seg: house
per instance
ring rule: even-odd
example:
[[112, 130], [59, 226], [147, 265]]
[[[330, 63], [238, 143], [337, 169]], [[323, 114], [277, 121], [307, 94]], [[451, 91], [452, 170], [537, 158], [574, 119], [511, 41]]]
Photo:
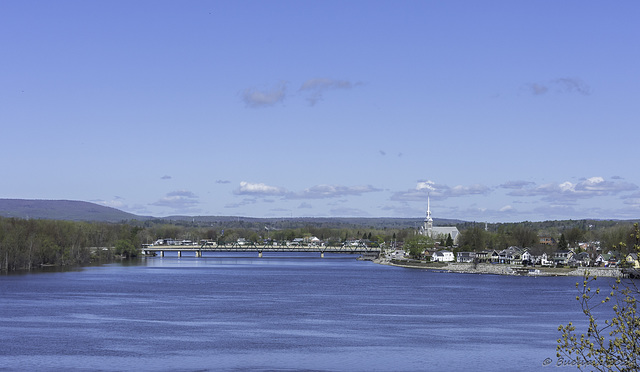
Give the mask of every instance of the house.
[[304, 239], [305, 243], [309, 245], [310, 246], [318, 246], [323, 245], [323, 244], [320, 239], [315, 236], [311, 236], [313, 237], [308, 237]]
[[153, 244], [154, 246], [161, 245], [178, 245], [180, 244], [178, 240], [170, 238], [166, 238], [164, 239], [160, 239], [156, 240]]
[[294, 238], [291, 242], [287, 242], [287, 245], [290, 246], [302, 246], [304, 243], [304, 238]]
[[391, 259], [405, 259], [405, 258], [407, 254], [404, 250], [398, 249], [391, 253]]
[[618, 258], [620, 255], [620, 253], [616, 251], [610, 251], [607, 253], [598, 255], [595, 261], [595, 265], [597, 266], [614, 267], [618, 266], [620, 260]]
[[543, 255], [538, 256], [536, 260], [536, 263], [540, 264], [542, 266], [552, 266], [554, 263], [552, 259], [550, 259], [549, 255], [545, 252], [541, 254]]
[[638, 259], [638, 255], [635, 253], [631, 253], [626, 256], [625, 260], [627, 264], [630, 267], [635, 269], [639, 269], [640, 267], [640, 262]]
[[526, 248], [521, 248], [513, 246], [499, 252], [499, 263], [512, 264], [522, 264], [523, 259], [523, 255], [526, 251], [527, 257], [529, 260], [531, 257]]
[[562, 250], [554, 252], [554, 256], [553, 260], [556, 265], [567, 265], [569, 261], [569, 260], [574, 254], [573, 250], [569, 249], [570, 250]]
[[422, 253], [422, 257], [427, 261], [431, 261], [432, 259], [432, 253], [428, 250], [424, 250]]
[[363, 243], [359, 240], [355, 240], [351, 239], [352, 240], [346, 240], [343, 244], [343, 246], [348, 246], [355, 247], [363, 245], [361, 244]]
[[497, 261], [498, 253], [494, 250], [484, 250], [479, 252], [475, 252], [476, 256], [477, 262], [487, 263], [494, 262], [493, 259], [494, 255], [496, 257], [496, 261]]
[[606, 265], [608, 267], [616, 267], [619, 265], [620, 261], [617, 257], [612, 255], [608, 261]]
[[458, 252], [456, 256], [456, 261], [460, 263], [470, 263], [476, 261], [477, 257], [476, 252]]
[[455, 260], [453, 252], [444, 250], [440, 251], [436, 251], [432, 256], [432, 261], [437, 262], [452, 262]]
[[600, 254], [596, 257], [595, 264], [597, 266], [608, 266], [609, 260], [610, 260], [612, 255], [607, 253], [605, 254]]
[[575, 254], [568, 260], [568, 264], [571, 266], [589, 266], [591, 262], [590, 255], [586, 252], [580, 252], [582, 253]]
[[549, 245], [555, 245], [556, 243], [555, 239], [553, 237], [547, 236], [543, 236], [539, 238], [539, 240], [540, 244]]
[[495, 250], [493, 250], [490, 257], [490, 262], [493, 263], [498, 263], [500, 258], [499, 253]]

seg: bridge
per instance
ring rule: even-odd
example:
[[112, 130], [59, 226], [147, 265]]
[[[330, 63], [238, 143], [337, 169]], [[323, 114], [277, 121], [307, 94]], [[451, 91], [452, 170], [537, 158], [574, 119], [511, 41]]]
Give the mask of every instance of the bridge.
[[155, 256], [159, 253], [162, 258], [166, 252], [178, 252], [178, 257], [182, 257], [182, 252], [195, 252], [195, 257], [202, 257], [203, 252], [256, 252], [261, 259], [263, 252], [319, 252], [323, 258], [325, 253], [361, 254], [364, 256], [374, 258], [379, 256], [381, 252], [381, 248], [362, 245], [324, 246], [310, 245], [312, 246], [294, 245], [289, 246], [285, 245], [269, 245], [239, 244], [235, 243], [233, 244], [204, 244], [199, 246], [193, 245], [155, 245], [143, 246], [142, 250], [142, 254]]

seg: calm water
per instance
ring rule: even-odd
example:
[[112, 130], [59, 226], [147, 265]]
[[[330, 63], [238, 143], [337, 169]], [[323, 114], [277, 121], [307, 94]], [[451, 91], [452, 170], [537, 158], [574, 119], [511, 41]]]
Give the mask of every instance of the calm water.
[[[324, 260], [312, 254], [298, 256], [273, 254], [260, 259], [255, 254], [200, 258], [184, 257], [147, 258], [134, 265], [115, 264], [69, 272], [0, 276], [0, 370], [138, 370], [171, 371], [228, 370], [417, 371], [472, 370], [519, 371], [556, 370], [555, 348], [559, 324], [580, 318], [575, 286], [576, 278], [539, 278], [441, 273], [391, 267], [357, 261], [352, 256], [328, 255]], [[553, 364], [542, 366], [547, 357]]]

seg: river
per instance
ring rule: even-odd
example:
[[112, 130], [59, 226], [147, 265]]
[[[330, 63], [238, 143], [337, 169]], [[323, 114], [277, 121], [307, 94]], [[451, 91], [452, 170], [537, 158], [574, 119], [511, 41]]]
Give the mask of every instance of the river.
[[[526, 277], [441, 273], [387, 266], [357, 260], [351, 255], [273, 254], [258, 259], [255, 254], [220, 253], [206, 257], [150, 257], [131, 263], [86, 267], [72, 271], [5, 275], [0, 277], [0, 371], [47, 370], [84, 371], [200, 371], [204, 370], [259, 371], [442, 371], [446, 370], [521, 371], [556, 370], [558, 362], [555, 350], [558, 325], [582, 319], [575, 288], [576, 277]], [[602, 279], [603, 287], [612, 280]]]

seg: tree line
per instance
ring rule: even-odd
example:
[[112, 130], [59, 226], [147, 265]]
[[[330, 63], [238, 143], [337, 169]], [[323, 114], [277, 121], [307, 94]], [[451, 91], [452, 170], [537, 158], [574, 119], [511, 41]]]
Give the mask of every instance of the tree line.
[[[283, 226], [275, 224], [249, 223], [209, 224], [194, 222], [157, 220], [139, 221], [133, 220], [120, 223], [92, 222], [79, 222], [37, 219], [0, 218], [0, 271], [29, 270], [47, 265], [66, 266], [82, 265], [92, 262], [105, 262], [120, 257], [135, 257], [143, 244], [150, 244], [161, 238], [196, 241], [205, 240], [231, 243], [242, 237], [249, 242], [261, 245], [265, 240], [284, 241], [314, 236], [329, 244], [339, 244], [352, 239], [366, 240], [369, 245], [390, 247], [395, 243], [417, 253], [425, 248], [453, 246], [450, 237], [433, 240], [417, 235], [416, 228], [367, 226], [350, 225], [341, 227], [312, 223]], [[457, 247], [457, 251], [478, 251], [488, 249], [501, 250], [513, 245], [550, 253], [559, 247], [540, 244], [539, 237], [548, 235], [573, 247], [577, 242], [598, 240], [603, 248], [633, 247], [633, 242], [628, 241], [632, 223], [604, 223], [595, 227], [590, 223], [561, 224], [557, 222], [540, 225], [525, 223], [491, 224], [487, 229], [485, 224], [462, 223], [457, 226], [461, 230]]]
[[[578, 243], [585, 242], [598, 242], [603, 251], [617, 250], [627, 254], [635, 243], [632, 237], [633, 228], [633, 222], [618, 222], [603, 224], [599, 226], [588, 224], [578, 224], [565, 228], [556, 226], [537, 229], [532, 224], [525, 222], [524, 223], [494, 224], [491, 229], [486, 229], [484, 224], [467, 225], [466, 229], [461, 231], [458, 243], [459, 249], [470, 251], [479, 251], [487, 249], [501, 250], [513, 246], [528, 248], [535, 254], [550, 253], [559, 249], [578, 248]], [[541, 243], [540, 237], [549, 237], [555, 240], [551, 245]]]
[[[29, 220], [14, 218], [0, 218], [0, 270], [4, 271], [27, 270], [43, 266], [70, 266], [87, 264], [93, 261], [107, 261], [119, 255], [132, 256], [136, 254], [136, 250], [130, 247], [135, 247], [141, 228], [133, 225], [63, 221], [57, 220]], [[116, 251], [116, 245], [121, 249], [127, 249], [127, 251]]]
[[95, 262], [108, 262], [120, 257], [135, 257], [143, 244], [150, 244], [161, 238], [170, 238], [178, 240], [230, 242], [234, 242], [241, 238], [256, 244], [262, 244], [266, 240], [283, 241], [315, 236], [332, 244], [338, 244], [351, 239], [366, 239], [372, 244], [380, 244], [394, 240], [403, 240], [415, 232], [411, 229], [382, 229], [360, 227], [346, 228], [336, 228], [308, 225], [302, 227], [282, 229], [263, 226], [238, 227], [228, 228], [223, 225], [210, 226], [182, 221], [170, 223], [164, 220], [150, 221], [130, 221], [119, 223], [93, 222], [78, 222], [57, 220], [6, 218], [0, 218], [0, 271], [30, 270], [44, 266], [68, 266], [83, 265]]

